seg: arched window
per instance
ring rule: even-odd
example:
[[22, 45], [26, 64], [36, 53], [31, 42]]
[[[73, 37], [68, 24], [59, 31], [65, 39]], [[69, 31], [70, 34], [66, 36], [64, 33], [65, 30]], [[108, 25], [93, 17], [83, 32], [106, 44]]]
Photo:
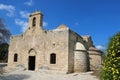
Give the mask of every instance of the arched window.
[[36, 18], [34, 16], [32, 24], [34, 26], [36, 26]]
[[50, 54], [50, 64], [56, 64], [56, 55], [57, 54], [54, 53]]
[[14, 54], [14, 62], [17, 62], [18, 56], [18, 54]]

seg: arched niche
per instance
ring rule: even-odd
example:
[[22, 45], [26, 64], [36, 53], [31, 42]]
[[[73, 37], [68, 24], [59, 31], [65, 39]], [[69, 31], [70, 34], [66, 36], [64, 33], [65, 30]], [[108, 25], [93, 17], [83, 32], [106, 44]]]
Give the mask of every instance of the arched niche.
[[76, 42], [75, 49], [76, 50], [86, 50], [85, 46], [80, 42]]
[[35, 56], [37, 54], [35, 50], [33, 48], [29, 50], [28, 53], [30, 56]]

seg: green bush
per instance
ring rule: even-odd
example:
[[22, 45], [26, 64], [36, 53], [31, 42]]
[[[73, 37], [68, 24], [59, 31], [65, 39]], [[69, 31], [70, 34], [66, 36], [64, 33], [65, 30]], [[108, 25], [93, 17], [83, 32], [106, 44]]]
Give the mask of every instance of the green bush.
[[101, 79], [104, 80], [120, 80], [120, 32], [119, 32], [111, 38], [107, 49], [107, 52], [104, 59], [103, 63], [103, 67], [101, 75]]
[[0, 62], [7, 62], [8, 56], [8, 49], [9, 45], [7, 43], [4, 43], [0, 44]]

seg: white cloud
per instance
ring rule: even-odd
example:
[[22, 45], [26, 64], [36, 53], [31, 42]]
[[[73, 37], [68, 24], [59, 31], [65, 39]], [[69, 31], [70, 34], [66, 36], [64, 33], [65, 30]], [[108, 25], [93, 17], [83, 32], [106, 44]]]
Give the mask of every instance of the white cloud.
[[14, 15], [15, 7], [11, 5], [0, 4], [0, 10], [4, 10], [8, 12], [7, 15], [8, 16], [10, 17]]
[[78, 26], [79, 24], [79, 22], [75, 22], [75, 25]]
[[[27, 30], [28, 26], [28, 22], [18, 19], [15, 19], [15, 24], [21, 27], [21, 32], [25, 32]], [[43, 22], [43, 26], [45, 27], [49, 24], [47, 22]]]
[[20, 11], [20, 14], [22, 18], [28, 18], [28, 17], [30, 13], [26, 11]]
[[44, 21], [43, 24], [44, 27], [48, 26], [48, 23]]
[[20, 26], [21, 26], [21, 31], [24, 32], [26, 31], [28, 26], [28, 22], [23, 21], [19, 19], [15, 19], [15, 23]]
[[24, 3], [25, 5], [32, 6], [33, 4], [33, 0], [29, 0], [29, 1]]
[[100, 50], [105, 51], [106, 49], [106, 47], [101, 45], [97, 45], [96, 48]]

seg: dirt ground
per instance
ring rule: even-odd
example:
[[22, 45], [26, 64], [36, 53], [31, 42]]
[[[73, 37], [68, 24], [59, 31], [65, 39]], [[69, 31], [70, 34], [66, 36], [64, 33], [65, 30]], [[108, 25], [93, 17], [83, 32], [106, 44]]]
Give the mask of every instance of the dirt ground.
[[97, 78], [101, 78], [100, 77], [101, 70], [96, 70], [92, 71], [94, 73], [90, 74], [97, 77]]
[[96, 76], [90, 75], [94, 72], [79, 73], [74, 73], [68, 74], [56, 72], [52, 71], [54, 72], [48, 71], [23, 71], [17, 70], [19, 71], [15, 71], [8, 73], [7, 73], [0, 75], [0, 80], [99, 80]]
[[[0, 80], [100, 80], [97, 75], [97, 78], [95, 74], [99, 72], [92, 71], [84, 73], [75, 73], [67, 74], [63, 72], [58, 71], [46, 70], [31, 71], [18, 69], [16, 70], [2, 74], [0, 74]], [[4, 67], [3, 64], [2, 67]]]

